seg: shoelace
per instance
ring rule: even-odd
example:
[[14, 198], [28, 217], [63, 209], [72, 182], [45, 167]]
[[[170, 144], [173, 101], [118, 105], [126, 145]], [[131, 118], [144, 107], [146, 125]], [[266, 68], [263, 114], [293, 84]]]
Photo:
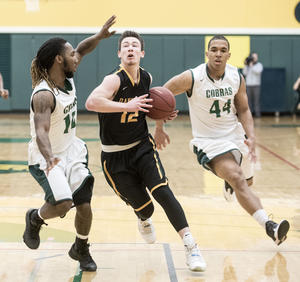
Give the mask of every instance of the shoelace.
[[82, 246], [78, 247], [78, 251], [82, 256], [87, 257], [91, 257], [89, 251], [90, 244], [89, 243]]
[[39, 231], [42, 227], [42, 225], [44, 225], [48, 226], [48, 224], [43, 221], [40, 223], [33, 223], [31, 219], [30, 221], [32, 228], [36, 230], [37, 231]]
[[194, 256], [201, 257], [201, 255], [199, 249], [196, 247], [194, 247], [191, 252], [191, 255]]

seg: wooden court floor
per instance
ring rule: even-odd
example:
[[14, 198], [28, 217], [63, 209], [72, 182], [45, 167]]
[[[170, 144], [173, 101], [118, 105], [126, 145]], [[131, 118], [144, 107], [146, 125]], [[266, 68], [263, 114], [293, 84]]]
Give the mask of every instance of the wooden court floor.
[[[131, 209], [115, 196], [106, 183], [99, 161], [100, 147], [98, 137], [98, 125], [96, 115], [82, 115], [78, 117], [77, 135], [86, 141], [90, 156], [90, 168], [96, 179], [92, 204], [94, 217], [90, 238], [92, 255], [98, 265], [97, 273], [80, 272], [78, 263], [70, 259], [67, 254], [74, 239], [74, 210], [70, 211], [64, 219], [49, 220], [41, 232], [41, 244], [38, 250], [29, 250], [22, 242], [25, 211], [31, 207], [39, 207], [43, 202], [43, 192], [28, 172], [27, 167], [27, 145], [29, 138], [28, 114], [0, 114], [0, 282], [62, 281], [155, 282], [180, 281], [184, 282], [245, 281], [249, 282], [264, 281], [295, 282], [300, 281], [300, 118], [284, 117], [266, 117], [255, 120], [258, 161], [255, 166], [255, 180], [253, 189], [261, 199], [265, 209], [277, 221], [283, 218], [288, 219], [291, 225], [287, 240], [281, 246], [276, 246], [261, 227], [236, 203], [227, 203], [222, 196], [222, 181], [202, 168], [197, 162], [188, 145], [191, 135], [190, 123], [187, 116], [180, 116], [174, 121], [167, 124], [166, 128], [171, 138], [171, 144], [160, 153], [171, 187], [184, 209], [193, 234], [200, 247], [208, 265], [205, 273], [192, 273], [186, 268], [183, 247], [179, 237], [170, 224], [160, 206], [156, 202], [153, 220], [157, 235], [157, 242], [151, 245], [145, 244], [138, 233], [136, 218]], [[150, 132], [154, 130], [154, 123], [149, 121]]]

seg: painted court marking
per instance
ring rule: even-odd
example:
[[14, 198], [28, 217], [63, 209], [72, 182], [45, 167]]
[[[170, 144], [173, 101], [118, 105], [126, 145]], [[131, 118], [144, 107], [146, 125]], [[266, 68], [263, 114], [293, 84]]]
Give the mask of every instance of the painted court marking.
[[300, 168], [295, 165], [289, 161], [285, 159], [279, 155], [274, 152], [263, 145], [257, 143], [257, 147], [258, 146], [269, 153], [282, 161], [288, 165], [296, 169], [296, 170], [300, 170]]

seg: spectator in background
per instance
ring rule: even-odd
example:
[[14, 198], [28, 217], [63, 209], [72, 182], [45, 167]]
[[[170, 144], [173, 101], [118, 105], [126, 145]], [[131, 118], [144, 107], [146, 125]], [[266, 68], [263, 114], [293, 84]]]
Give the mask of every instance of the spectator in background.
[[297, 112], [298, 106], [300, 103], [300, 75], [296, 81], [293, 86], [293, 90], [297, 92], [298, 93], [297, 98], [296, 104], [295, 104], [293, 113], [296, 114]]
[[260, 96], [261, 80], [261, 76], [263, 69], [263, 65], [259, 62], [258, 61], [258, 54], [256, 53], [251, 53], [245, 60], [244, 64], [245, 64], [244, 68], [243, 69], [243, 75], [245, 76], [246, 82], [246, 90], [248, 98], [248, 102], [252, 113], [255, 117], [259, 117], [261, 116], [260, 105]]
[[9, 91], [6, 89], [4, 89], [4, 84], [2, 75], [0, 72], [0, 97], [3, 97], [1, 98], [7, 99], [9, 95]]
[[293, 86], [293, 90], [298, 91], [296, 92], [300, 93], [300, 75], [296, 81]]

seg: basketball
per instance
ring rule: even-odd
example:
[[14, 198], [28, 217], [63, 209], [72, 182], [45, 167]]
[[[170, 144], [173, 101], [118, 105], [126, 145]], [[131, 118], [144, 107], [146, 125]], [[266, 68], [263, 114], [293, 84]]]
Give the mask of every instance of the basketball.
[[172, 92], [168, 89], [167, 88], [158, 86], [159, 87], [154, 87], [149, 90], [150, 97], [148, 97], [154, 100], [151, 102], [152, 108], [149, 108], [149, 113], [148, 111], [147, 116], [154, 120], [167, 119], [170, 115], [175, 109], [176, 105], [176, 101], [174, 96]]

